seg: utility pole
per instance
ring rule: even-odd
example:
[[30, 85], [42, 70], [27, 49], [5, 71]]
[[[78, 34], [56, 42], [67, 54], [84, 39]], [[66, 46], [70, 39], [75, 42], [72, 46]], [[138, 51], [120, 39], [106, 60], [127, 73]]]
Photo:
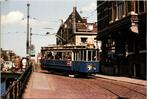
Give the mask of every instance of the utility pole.
[[30, 52], [30, 53], [29, 55], [32, 56], [30, 54], [31, 54], [32, 48], [32, 28], [30, 28], [30, 48], [29, 46], [30, 50], [29, 48]]
[[[1, 43], [2, 45], [2, 39], [1, 41], [2, 37], [1, 38], [2, 34], [1, 31], [2, 33], [1, 29], [2, 25], [1, 27], [2, 22], [1, 17], [2, 19], [1, 15], [2, 17], [2, 2], [7, 1], [9, 0], [0, 0], [0, 54], [1, 52], [1, 47], [2, 49]], [[1, 53], [0, 56], [1, 58]]]
[[29, 8], [30, 4], [28, 2], [27, 5], [27, 35], [26, 48], [26, 54], [29, 55], [30, 54], [29, 51], [30, 53], [29, 48], [29, 17], [30, 19], [29, 12]]
[[[0, 53], [1, 53], [1, 0], [0, 2]], [[1, 58], [1, 54], [0, 54], [0, 58]]]

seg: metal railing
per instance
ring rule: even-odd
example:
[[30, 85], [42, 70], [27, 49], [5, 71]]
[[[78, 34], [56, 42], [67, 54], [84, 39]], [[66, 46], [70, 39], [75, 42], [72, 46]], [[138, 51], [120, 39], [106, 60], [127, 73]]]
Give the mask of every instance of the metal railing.
[[26, 70], [26, 71], [21, 74], [21, 76], [16, 80], [18, 81], [14, 81], [12, 85], [9, 86], [9, 87], [3, 96], [1, 96], [1, 99], [21, 99], [22, 97], [22, 93], [23, 95], [24, 90], [29, 79], [32, 72], [32, 67], [34, 66], [30, 65]]

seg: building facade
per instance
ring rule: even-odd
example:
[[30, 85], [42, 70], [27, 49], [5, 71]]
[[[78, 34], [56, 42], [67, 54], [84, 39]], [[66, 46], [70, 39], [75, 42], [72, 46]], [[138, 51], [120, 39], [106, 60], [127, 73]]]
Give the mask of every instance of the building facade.
[[73, 7], [73, 11], [72, 12], [66, 20], [64, 23], [62, 19], [62, 23], [58, 30], [56, 37], [57, 35], [57, 45], [64, 45], [68, 44], [81, 45], [86, 44], [90, 46], [91, 45], [93, 45], [93, 47], [95, 43], [95, 39], [97, 35], [97, 27], [96, 23], [88, 23], [86, 18], [82, 18], [77, 11], [76, 7]]
[[97, 39], [98, 41], [102, 41], [102, 45], [101, 62], [102, 70], [101, 68], [102, 73], [106, 74], [117, 75], [124, 75], [132, 77], [142, 78], [146, 78], [146, 14], [147, 10], [146, 5], [147, 7], [147, 2], [145, 1], [141, 1], [135, 0], [129, 1], [123, 0], [121, 1], [97, 1], [97, 17], [98, 21], [97, 24], [98, 32]]
[[11, 50], [3, 50], [1, 47], [1, 53], [0, 54], [1, 58], [2, 58], [6, 61], [14, 61], [16, 56], [17, 56], [16, 53], [15, 53]]

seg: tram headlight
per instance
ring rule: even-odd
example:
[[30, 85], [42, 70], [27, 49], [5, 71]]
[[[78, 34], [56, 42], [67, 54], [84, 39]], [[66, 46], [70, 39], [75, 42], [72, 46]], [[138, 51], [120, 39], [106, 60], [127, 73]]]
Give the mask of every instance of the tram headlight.
[[93, 70], [96, 70], [96, 67], [93, 67]]
[[88, 70], [92, 70], [92, 66], [90, 65], [87, 66]]

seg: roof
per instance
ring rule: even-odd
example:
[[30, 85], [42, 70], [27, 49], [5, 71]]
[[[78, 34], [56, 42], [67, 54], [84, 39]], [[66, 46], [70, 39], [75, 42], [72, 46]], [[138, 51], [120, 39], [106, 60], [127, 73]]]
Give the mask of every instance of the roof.
[[[73, 7], [73, 11], [72, 12], [63, 24], [62, 23], [60, 27], [59, 28], [59, 29], [57, 33], [60, 33], [61, 29], [66, 27], [64, 27], [66, 23], [67, 27], [65, 28], [71, 28], [72, 30], [76, 29], [77, 30], [73, 32], [75, 33], [76, 32], [89, 32], [87, 31], [92, 32], [97, 32], [97, 28], [96, 23], [87, 23], [87, 19], [86, 18], [82, 18], [78, 12], [77, 11], [76, 7]], [[89, 25], [93, 26], [93, 30], [91, 30], [87, 27], [89, 26], [91, 26]]]

